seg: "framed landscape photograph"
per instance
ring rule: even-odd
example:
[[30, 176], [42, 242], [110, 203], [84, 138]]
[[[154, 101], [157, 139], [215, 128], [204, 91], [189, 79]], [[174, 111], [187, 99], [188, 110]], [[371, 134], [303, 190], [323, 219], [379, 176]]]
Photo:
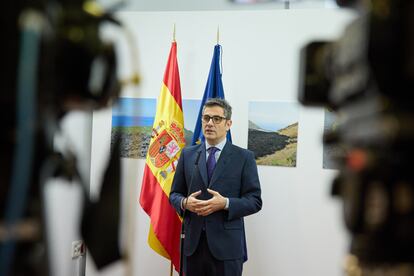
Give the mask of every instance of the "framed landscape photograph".
[[[156, 110], [156, 99], [148, 98], [119, 98], [117, 102], [112, 109], [112, 117], [111, 144], [118, 138], [120, 139], [120, 143], [121, 157], [138, 159], [140, 158], [145, 159], [150, 142], [152, 129]], [[191, 142], [201, 100], [183, 100], [182, 102], [184, 115], [184, 129], [186, 142], [187, 146]]]
[[286, 102], [249, 102], [249, 112], [248, 116], [249, 120], [248, 133], [248, 149], [254, 152], [257, 165], [281, 166], [288, 167], [296, 167], [298, 129], [299, 107], [296, 103]]

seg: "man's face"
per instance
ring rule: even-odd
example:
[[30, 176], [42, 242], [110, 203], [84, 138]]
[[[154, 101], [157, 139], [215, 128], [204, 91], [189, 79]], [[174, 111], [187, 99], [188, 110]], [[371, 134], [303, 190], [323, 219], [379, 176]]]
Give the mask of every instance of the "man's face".
[[[207, 141], [210, 145], [215, 145], [222, 141], [225, 137], [233, 121], [224, 119], [224, 109], [219, 106], [212, 106], [210, 107], [205, 107], [203, 114], [202, 121], [202, 127], [204, 136]], [[212, 118], [217, 117], [214, 119], [210, 119], [207, 123], [205, 119], [208, 116]], [[219, 122], [214, 122], [214, 120], [222, 120]]]

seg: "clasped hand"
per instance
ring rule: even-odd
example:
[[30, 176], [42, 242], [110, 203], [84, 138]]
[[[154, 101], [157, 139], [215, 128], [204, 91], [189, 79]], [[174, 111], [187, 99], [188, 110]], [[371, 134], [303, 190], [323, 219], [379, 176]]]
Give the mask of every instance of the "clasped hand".
[[221, 194], [211, 189], [206, 189], [213, 197], [207, 200], [202, 200], [195, 198], [201, 194], [201, 191], [193, 192], [195, 193], [190, 194], [186, 200], [186, 206], [185, 204], [186, 209], [190, 211], [195, 213], [200, 216], [206, 216], [217, 211], [224, 209], [227, 201], [225, 197], [221, 196]]

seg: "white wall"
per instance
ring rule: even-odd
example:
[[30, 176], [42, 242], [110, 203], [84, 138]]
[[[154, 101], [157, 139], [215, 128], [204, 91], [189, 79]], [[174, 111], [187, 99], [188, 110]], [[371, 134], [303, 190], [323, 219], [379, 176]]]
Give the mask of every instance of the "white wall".
[[[341, 10], [276, 10], [272, 11], [147, 12], [124, 12], [117, 15], [133, 32], [137, 42], [138, 60], [131, 60], [125, 40], [119, 32], [108, 32], [118, 38], [121, 58], [121, 77], [127, 77], [131, 72], [131, 62], [136, 62], [143, 80], [138, 88], [127, 87], [123, 92], [123, 97], [139, 97], [154, 98], [158, 96], [172, 38], [173, 23], [175, 22], [182, 93], [183, 99], [200, 99], [204, 90], [216, 38], [216, 29], [220, 25], [220, 43], [223, 47], [223, 80], [226, 98], [234, 108], [232, 134], [234, 143], [243, 147], [247, 147], [248, 117], [248, 101], [297, 101], [299, 50], [306, 42], [317, 39], [332, 39], [338, 36], [347, 22], [353, 17], [351, 13]], [[263, 193], [263, 211], [246, 219], [249, 259], [244, 268], [244, 275], [283, 276], [296, 276], [300, 275], [329, 276], [342, 275], [341, 264], [348, 245], [346, 234], [342, 224], [340, 202], [329, 196], [331, 181], [336, 172], [322, 169], [322, 148], [321, 139], [324, 118], [322, 109], [300, 107], [297, 168], [269, 167], [259, 166], [259, 172]], [[122, 163], [124, 176], [123, 180], [125, 208], [129, 213], [124, 216], [123, 232], [129, 234], [124, 237], [124, 245], [130, 252], [132, 262], [102, 271], [101, 275], [169, 275], [169, 262], [150, 250], [146, 242], [149, 224], [149, 219], [139, 206], [138, 199], [145, 160], [124, 159]], [[111, 113], [109, 109], [94, 113], [92, 145], [91, 190], [98, 189], [100, 176], [110, 147]], [[95, 275], [93, 265], [88, 265], [87, 275]]]
[[[83, 191], [82, 184], [75, 180], [71, 181], [61, 178], [51, 178], [46, 179], [44, 185], [43, 196], [45, 207], [46, 238], [47, 242], [50, 274], [62, 276], [80, 276], [85, 274], [85, 257], [81, 256], [72, 260], [72, 242], [77, 241], [82, 239], [79, 229], [83, 207]], [[72, 111], [65, 115], [60, 122], [60, 131], [54, 136], [54, 149], [59, 152], [65, 155], [71, 153], [76, 156], [77, 168], [83, 180], [85, 185], [89, 186], [89, 181], [91, 158], [91, 136], [92, 116], [92, 112], [76, 111]]]
[[[135, 0], [131, 1], [125, 1], [125, 4], [121, 6], [122, 11], [184, 11], [231, 10], [258, 10], [281, 9], [285, 9], [287, 1], [289, 4], [289, 8], [293, 9], [316, 8], [332, 8], [337, 7], [335, 0], [254, 0], [188, 0]], [[106, 0], [98, 0], [99, 3], [106, 7], [111, 7], [116, 2], [120, 2], [122, 1]]]

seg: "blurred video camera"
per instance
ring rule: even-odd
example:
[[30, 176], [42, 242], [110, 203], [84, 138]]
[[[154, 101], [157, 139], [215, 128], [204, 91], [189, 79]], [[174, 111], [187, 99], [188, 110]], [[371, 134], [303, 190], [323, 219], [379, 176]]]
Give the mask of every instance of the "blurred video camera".
[[[305, 106], [320, 106], [332, 109], [337, 117], [337, 127], [324, 135], [324, 144], [344, 149], [334, 158], [339, 167], [339, 173], [334, 181], [332, 189], [333, 194], [342, 198], [345, 223], [352, 236], [350, 253], [355, 257], [352, 263], [358, 262], [360, 271], [354, 275], [395, 275], [414, 275], [414, 175], [411, 162], [414, 155], [414, 101], [411, 97], [414, 90], [414, 1], [403, 0], [337, 1], [338, 6], [354, 8], [359, 14], [336, 42], [312, 42], [304, 47], [301, 52], [301, 63], [299, 101]], [[374, 274], [378, 270], [391, 274]]]
[[[70, 183], [80, 183], [84, 192], [84, 207], [79, 230], [98, 268], [103, 266], [120, 257], [118, 246], [119, 198], [120, 173], [119, 164], [119, 152], [113, 148], [103, 180], [99, 203], [90, 201], [88, 191], [88, 175], [85, 180], [80, 176], [76, 154], [70, 149], [64, 153], [54, 150], [54, 137], [59, 131], [61, 119], [70, 111], [79, 110], [91, 111], [108, 105], [119, 96], [121, 86], [117, 76], [117, 61], [114, 44], [102, 39], [100, 31], [104, 24], [122, 25], [111, 15], [114, 9], [105, 11], [94, 1], [79, 0], [37, 1], [18, 0], [5, 4], [1, 21], [7, 37], [2, 45], [2, 59], [5, 70], [1, 80], [0, 113], [3, 129], [0, 141], [0, 275], [48, 275], [51, 271], [48, 262], [46, 221], [44, 197], [44, 186], [47, 180], [61, 178]], [[96, 232], [105, 233], [106, 237]]]

